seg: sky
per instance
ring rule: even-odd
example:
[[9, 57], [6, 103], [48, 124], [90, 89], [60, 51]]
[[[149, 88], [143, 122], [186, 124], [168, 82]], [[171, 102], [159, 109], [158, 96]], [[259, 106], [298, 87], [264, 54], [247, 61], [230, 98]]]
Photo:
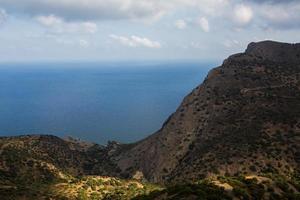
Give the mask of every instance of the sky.
[[293, 43], [300, 42], [300, 0], [294, 0], [150, 0], [0, 0], [0, 62], [37, 61], [74, 61], [78, 60], [87, 61], [116, 60], [196, 60], [209, 61], [222, 60], [231, 54], [244, 51], [248, 43], [264, 40], [274, 40]]

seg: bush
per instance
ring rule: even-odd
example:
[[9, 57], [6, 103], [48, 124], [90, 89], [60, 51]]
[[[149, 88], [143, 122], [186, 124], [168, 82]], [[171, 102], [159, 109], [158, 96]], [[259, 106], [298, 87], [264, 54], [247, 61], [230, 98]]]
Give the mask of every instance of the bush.
[[256, 172], [257, 170], [255, 166], [253, 165], [252, 164], [249, 168], [252, 172]]
[[238, 188], [233, 188], [233, 191], [232, 191], [235, 196], [239, 198], [243, 198], [241, 199], [246, 200], [250, 199], [249, 195], [245, 189], [241, 188], [240, 188], [236, 187]]
[[80, 189], [78, 193], [77, 199], [80, 200], [88, 200], [89, 199], [87, 194], [85, 190], [84, 189]]

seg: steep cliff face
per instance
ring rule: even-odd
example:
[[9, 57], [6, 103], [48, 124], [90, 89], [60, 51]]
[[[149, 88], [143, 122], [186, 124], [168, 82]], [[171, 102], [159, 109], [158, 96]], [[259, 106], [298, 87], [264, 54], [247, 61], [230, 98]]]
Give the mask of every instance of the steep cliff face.
[[204, 82], [192, 91], [183, 101], [174, 114], [169, 118], [158, 132], [141, 141], [114, 157], [115, 161], [120, 168], [123, 176], [132, 176], [136, 174], [143, 174], [146, 179], [156, 182], [171, 182], [177, 180], [195, 180], [207, 175], [222, 174], [236, 175], [249, 173], [254, 174], [273, 172], [286, 175], [292, 174], [296, 169], [300, 169], [300, 44], [289, 44], [266, 41], [258, 43], [251, 43], [245, 52], [231, 56], [219, 67], [211, 70]]

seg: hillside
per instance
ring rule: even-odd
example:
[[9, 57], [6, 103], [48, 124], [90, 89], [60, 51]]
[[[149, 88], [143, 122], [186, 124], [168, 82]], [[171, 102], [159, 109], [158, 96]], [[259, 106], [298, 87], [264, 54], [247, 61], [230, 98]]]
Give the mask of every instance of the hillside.
[[48, 135], [34, 135], [0, 138], [0, 199], [200, 199], [299, 199], [300, 182], [300, 45], [266, 41], [250, 44], [245, 52], [231, 56], [220, 66], [210, 71], [203, 83], [186, 96], [179, 107], [168, 119], [160, 130], [141, 141], [131, 144], [121, 144], [111, 141], [106, 147], [69, 138], [64, 139]]
[[204, 82], [192, 91], [183, 101], [174, 114], [169, 118], [158, 132], [137, 143], [129, 151], [124, 151], [116, 157], [116, 162], [124, 174], [130, 177], [138, 173], [143, 174], [146, 179], [155, 182], [175, 182], [185, 180], [194, 180], [215, 174], [226, 175], [258, 174], [271, 172], [289, 176], [295, 173], [296, 168], [300, 170], [300, 44], [289, 44], [267, 41], [256, 43], [251, 43], [245, 52], [231, 56], [219, 67], [211, 70]]
[[41, 179], [41, 176], [35, 177], [34, 173], [42, 174], [47, 171], [57, 171], [62, 170], [73, 176], [78, 176], [86, 174], [92, 175], [94, 174], [111, 175], [115, 175], [113, 171], [117, 171], [117, 167], [112, 163], [110, 161], [108, 157], [110, 146], [104, 147], [96, 144], [92, 144], [74, 140], [64, 140], [55, 136], [47, 135], [33, 135], [29, 136], [7, 137], [1, 137], [0, 142], [1, 158], [0, 167], [2, 176], [12, 178], [16, 177], [21, 180], [28, 180], [28, 175], [31, 179]]
[[0, 199], [92, 199], [114, 199], [114, 197], [118, 197], [122, 199], [129, 199], [138, 195], [145, 194], [159, 187], [144, 183], [143, 184], [133, 180], [121, 180], [117, 178], [105, 176], [117, 176], [117, 167], [109, 161], [108, 156], [114, 143], [110, 143], [107, 147], [80, 141], [69, 138], [64, 140], [55, 136], [47, 135], [27, 135], [29, 136], [7, 137], [0, 138]]
[[[127, 200], [131, 199], [136, 200], [150, 200], [155, 199], [159, 200], [168, 199], [234, 199], [284, 199], [295, 200], [299, 199], [300, 181], [300, 176], [294, 175], [293, 177], [287, 178], [273, 173], [269, 173], [262, 176], [251, 175], [230, 177], [231, 176], [219, 176], [196, 180], [188, 183], [180, 182], [165, 186], [152, 184], [144, 181], [140, 181], [132, 179], [121, 179], [114, 177], [104, 176], [105, 171], [93, 171], [97, 166], [101, 169], [98, 164], [101, 159], [97, 153], [93, 161], [91, 154], [87, 154], [93, 147], [97, 150], [92, 152], [102, 152], [105, 148], [94, 144], [90, 144], [75, 140], [65, 140], [52, 136], [44, 136], [35, 135], [31, 136], [25, 136], [0, 138], [1, 159], [0, 166], [0, 200], [7, 200], [58, 199], [65, 200]], [[94, 166], [95, 167], [86, 169], [85, 164]], [[111, 164], [111, 171], [115, 167]]]

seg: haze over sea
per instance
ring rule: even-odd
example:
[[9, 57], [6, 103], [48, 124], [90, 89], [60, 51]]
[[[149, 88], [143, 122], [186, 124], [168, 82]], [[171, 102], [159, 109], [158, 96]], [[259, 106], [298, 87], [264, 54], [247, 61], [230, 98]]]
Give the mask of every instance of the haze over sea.
[[202, 82], [208, 71], [217, 63], [204, 63], [193, 61], [184, 61], [180, 62], [121, 62], [75, 63], [0, 64], [0, 136], [8, 136], [26, 134], [52, 134], [63, 137], [70, 136], [103, 144], [110, 140], [114, 140], [122, 142], [133, 142], [143, 138], [159, 129], [171, 113], [175, 111], [184, 97], [195, 87]]

